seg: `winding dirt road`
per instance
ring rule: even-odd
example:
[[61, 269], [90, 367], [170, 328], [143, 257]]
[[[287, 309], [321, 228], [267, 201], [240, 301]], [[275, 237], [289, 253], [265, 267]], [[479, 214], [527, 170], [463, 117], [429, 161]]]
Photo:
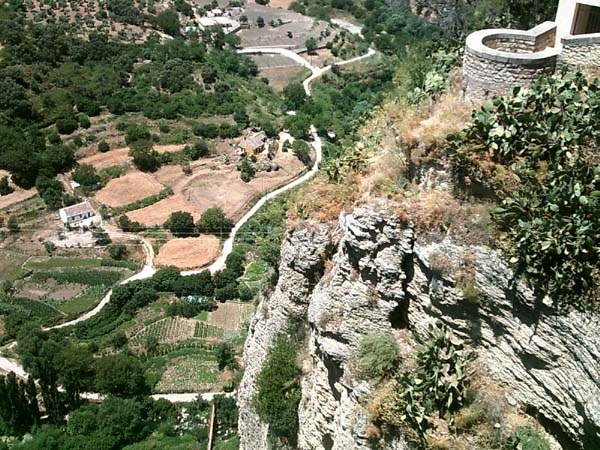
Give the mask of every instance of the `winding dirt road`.
[[[265, 203], [281, 194], [298, 186], [310, 179], [317, 173], [322, 159], [322, 143], [315, 127], [311, 124], [310, 131], [313, 140], [311, 144], [315, 151], [315, 161], [311, 169], [302, 176], [284, 186], [264, 195], [235, 225], [228, 239], [224, 242], [222, 253], [208, 268], [212, 274], [224, 268], [227, 256], [232, 252], [234, 239], [239, 230]], [[311, 95], [310, 84], [332, 68], [332, 65], [321, 68], [316, 67], [299, 55], [288, 49], [275, 47], [251, 47], [238, 50], [238, 53], [245, 54], [279, 54], [290, 58], [312, 71], [311, 75], [302, 83], [307, 96]], [[114, 231], [109, 231], [110, 237], [123, 237], [139, 239], [143, 243], [146, 255], [146, 261], [141, 271], [119, 283], [124, 284], [134, 280], [150, 278], [156, 271], [154, 267], [154, 252], [150, 243], [146, 240], [135, 235]], [[110, 290], [96, 307], [73, 320], [48, 328], [44, 328], [45, 331], [71, 326], [86, 320], [99, 313], [110, 300], [112, 290]], [[13, 372], [18, 376], [24, 378], [28, 375], [17, 361], [4, 357], [0, 357], [0, 372]], [[198, 397], [199, 393], [179, 393], [177, 394], [157, 394], [152, 397], [156, 399], [163, 398], [175, 403], [192, 401]], [[370, 48], [367, 53], [361, 56], [337, 63], [338, 66], [349, 64], [374, 55], [375, 51]], [[185, 276], [199, 273], [207, 268], [197, 270], [183, 271], [180, 273]], [[223, 393], [205, 393], [200, 396], [207, 399]], [[98, 394], [88, 393], [90, 399], [101, 399]]]

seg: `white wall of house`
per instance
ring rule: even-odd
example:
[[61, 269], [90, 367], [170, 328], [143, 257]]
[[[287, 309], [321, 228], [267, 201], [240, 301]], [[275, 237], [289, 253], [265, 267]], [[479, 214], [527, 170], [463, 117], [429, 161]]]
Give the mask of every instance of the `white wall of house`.
[[561, 38], [572, 33], [573, 23], [574, 22], [578, 4], [600, 7], [600, 0], [560, 0], [557, 11], [556, 20], [557, 26], [556, 41], [556, 45], [560, 47]]

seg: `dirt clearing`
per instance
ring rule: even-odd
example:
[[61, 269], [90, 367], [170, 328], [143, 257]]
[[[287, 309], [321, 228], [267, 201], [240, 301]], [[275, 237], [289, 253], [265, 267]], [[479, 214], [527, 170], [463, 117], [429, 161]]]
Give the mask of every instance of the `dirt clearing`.
[[28, 190], [24, 190], [16, 188], [14, 192], [8, 195], [0, 196], [0, 209], [6, 208], [31, 198], [37, 194], [37, 190], [34, 188]]
[[280, 169], [276, 171], [266, 172], [258, 172], [256, 177], [247, 183], [241, 180], [240, 173], [233, 165], [225, 166], [222, 170], [216, 171], [206, 168], [201, 168], [193, 177], [182, 192], [192, 205], [202, 212], [211, 207], [216, 206], [221, 207], [227, 216], [237, 221], [249, 207], [256, 200], [267, 192], [294, 179], [305, 167], [291, 152], [277, 154], [273, 161], [279, 165]]
[[94, 198], [99, 202], [112, 207], [120, 207], [158, 193], [162, 190], [164, 186], [154, 179], [150, 174], [135, 171], [121, 177], [110, 180], [104, 188], [97, 192]]
[[209, 324], [229, 330], [240, 330], [244, 324], [248, 321], [254, 310], [254, 307], [252, 303], [228, 302], [223, 303], [219, 303], [218, 308], [209, 314], [208, 321]]
[[299, 82], [310, 75], [310, 71], [303, 67], [298, 65], [298, 66], [275, 68], [270, 68], [259, 70], [259, 76], [266, 77], [269, 81], [269, 86], [277, 90], [281, 90], [294, 81]]
[[172, 212], [179, 211], [189, 212], [197, 221], [201, 215], [201, 211], [192, 204], [181, 194], [176, 194], [152, 205], [127, 213], [127, 215], [131, 220], [136, 221], [148, 226], [160, 225], [162, 226], [169, 217]]
[[[131, 159], [129, 156], [129, 148], [127, 147], [111, 150], [105, 153], [99, 153], [80, 159], [78, 164], [89, 164], [93, 166], [98, 170], [109, 167], [119, 165], [130, 165]], [[153, 147], [158, 153], [175, 152], [181, 151], [185, 145], [181, 144], [176, 145], [157, 145]]]
[[270, 0], [269, 5], [272, 8], [289, 9], [290, 6], [293, 2], [293, 0]]
[[207, 265], [219, 256], [221, 248], [219, 240], [213, 236], [205, 235], [194, 238], [177, 238], [171, 240], [161, 247], [155, 262], [157, 266], [175, 266], [181, 269], [188, 269], [199, 268]]

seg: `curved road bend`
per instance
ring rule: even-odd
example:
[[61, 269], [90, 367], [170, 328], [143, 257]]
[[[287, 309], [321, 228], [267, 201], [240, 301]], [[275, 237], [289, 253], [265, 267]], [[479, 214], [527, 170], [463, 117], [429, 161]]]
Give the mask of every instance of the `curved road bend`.
[[[215, 262], [208, 267], [212, 274], [220, 270], [225, 266], [225, 260], [232, 250], [234, 238], [241, 227], [268, 201], [285, 192], [298, 186], [314, 176], [317, 172], [322, 158], [322, 144], [315, 127], [311, 124], [310, 131], [313, 139], [311, 143], [316, 153], [315, 163], [311, 169], [301, 177], [278, 189], [266, 194], [238, 221], [232, 230], [230, 236], [224, 243], [222, 253]], [[264, 48], [260, 47], [251, 47], [239, 50], [239, 53], [250, 54], [264, 53], [279, 54], [290, 57], [311, 70], [312, 74], [303, 83], [306, 94], [311, 96], [310, 83], [327, 71], [331, 69], [331, 65], [321, 68], [314, 67], [306, 60], [299, 55], [287, 49], [271, 47]], [[146, 262], [141, 271], [119, 284], [124, 284], [128, 282], [151, 277], [155, 271], [153, 260], [154, 254], [152, 247], [147, 240], [142, 239], [146, 253]], [[84, 321], [97, 314], [110, 301], [111, 289], [96, 307], [73, 320], [44, 330], [63, 328]], [[0, 357], [0, 372], [8, 372], [13, 371], [17, 375], [24, 378], [28, 375], [23, 368], [17, 361], [4, 357]], [[152, 397], [168, 399], [173, 402], [184, 402], [197, 397], [198, 393], [186, 393], [182, 394], [158, 394]], [[375, 50], [371, 49], [364, 55], [341, 62], [336, 65], [343, 65], [352, 63], [375, 54]], [[199, 273], [207, 268], [181, 272], [183, 276]], [[131, 236], [124, 233], [111, 232], [112, 235]]]
[[[118, 284], [125, 284], [131, 281], [149, 278], [156, 272], [154, 265], [154, 252], [151, 244], [147, 240], [136, 236], [136, 239], [138, 239], [142, 242], [146, 256], [145, 263], [141, 271], [122, 281]], [[44, 331], [63, 328], [77, 324], [90, 318], [99, 313], [110, 300], [112, 289], [110, 289], [98, 304], [93, 309], [70, 321], [54, 326], [41, 329]], [[128, 234], [117, 232], [109, 232], [111, 237], [126, 237], [131, 238], [132, 236]]]

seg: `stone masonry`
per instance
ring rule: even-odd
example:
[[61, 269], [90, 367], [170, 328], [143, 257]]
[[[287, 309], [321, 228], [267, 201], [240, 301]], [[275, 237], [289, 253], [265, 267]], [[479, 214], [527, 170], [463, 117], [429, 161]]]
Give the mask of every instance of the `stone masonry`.
[[554, 73], [557, 61], [558, 51], [551, 45], [554, 41], [556, 26], [551, 22], [547, 22], [527, 31], [496, 29], [479, 31], [471, 34], [467, 39], [463, 64], [464, 84], [464, 93], [467, 98], [484, 98], [494, 95], [501, 95], [507, 93], [515, 86], [519, 85], [528, 86], [542, 75]]
[[570, 36], [561, 38], [562, 48], [558, 60], [559, 65], [567, 65], [577, 67], [584, 67], [594, 69], [600, 68], [600, 33], [581, 36]]

